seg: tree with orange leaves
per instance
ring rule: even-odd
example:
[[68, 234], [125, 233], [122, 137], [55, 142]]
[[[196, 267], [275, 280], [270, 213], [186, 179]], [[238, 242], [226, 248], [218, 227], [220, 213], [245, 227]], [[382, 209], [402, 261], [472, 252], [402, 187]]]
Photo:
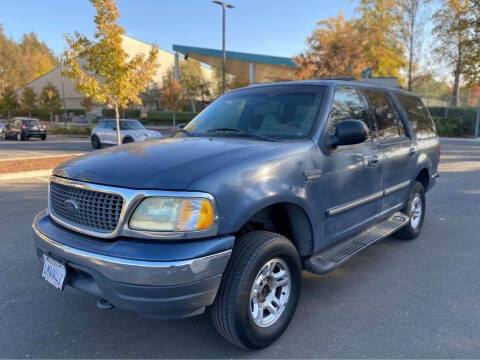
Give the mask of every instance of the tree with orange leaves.
[[179, 82], [175, 80], [174, 76], [174, 72], [171, 67], [166, 73], [163, 79], [162, 93], [158, 100], [161, 105], [167, 110], [171, 111], [172, 113], [173, 126], [175, 127], [175, 116], [176, 112], [183, 108], [186, 104], [187, 98], [185, 92], [182, 88]]
[[358, 77], [363, 69], [368, 66], [362, 61], [361, 51], [363, 40], [361, 32], [358, 31], [354, 21], [350, 21], [345, 19], [341, 11], [337, 16], [317, 22], [318, 27], [307, 40], [308, 48], [305, 52], [298, 56], [294, 57], [293, 61], [298, 64], [297, 79], [309, 79], [340, 76], [347, 76]]

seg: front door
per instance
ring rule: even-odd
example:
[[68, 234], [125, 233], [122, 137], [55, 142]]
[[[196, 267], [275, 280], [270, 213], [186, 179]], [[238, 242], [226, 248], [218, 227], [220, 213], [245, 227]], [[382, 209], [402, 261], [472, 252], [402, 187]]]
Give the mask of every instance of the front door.
[[325, 150], [325, 162], [323, 166], [324, 174], [326, 220], [325, 235], [328, 245], [335, 243], [363, 229], [373, 222], [380, 208], [380, 203], [382, 195], [382, 186], [381, 175], [382, 167], [381, 158], [378, 151], [367, 101], [361, 92], [353, 87], [337, 87], [335, 91], [326, 130], [325, 137], [334, 134], [336, 126], [340, 121], [353, 119], [365, 122], [370, 131], [367, 139], [364, 143], [337, 147], [338, 148]]
[[386, 216], [401, 209], [406, 201], [410, 190], [411, 180], [413, 176], [414, 162], [416, 155], [415, 149], [411, 138], [406, 133], [404, 125], [395, 107], [390, 94], [384, 91], [375, 89], [367, 89], [364, 91], [371, 106], [376, 122], [379, 144], [379, 150], [382, 155], [382, 176], [384, 195], [381, 202], [381, 213]]
[[107, 121], [106, 123], [106, 127], [104, 130], [103, 135], [103, 140], [101, 141], [107, 144], [116, 144], [116, 132], [115, 121]]

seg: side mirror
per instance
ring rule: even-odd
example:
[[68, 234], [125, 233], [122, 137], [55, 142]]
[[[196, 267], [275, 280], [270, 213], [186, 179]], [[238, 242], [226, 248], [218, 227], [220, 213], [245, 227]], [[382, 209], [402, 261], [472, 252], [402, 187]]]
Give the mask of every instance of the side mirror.
[[180, 123], [182, 124], [178, 124], [177, 127], [176, 125], [177, 129], [182, 129], [187, 125], [184, 123]]
[[368, 133], [368, 129], [365, 123], [359, 120], [344, 120], [337, 125], [335, 134], [331, 136], [329, 140], [329, 144], [331, 147], [335, 147], [339, 145], [347, 145], [358, 144], [364, 142], [367, 138]]

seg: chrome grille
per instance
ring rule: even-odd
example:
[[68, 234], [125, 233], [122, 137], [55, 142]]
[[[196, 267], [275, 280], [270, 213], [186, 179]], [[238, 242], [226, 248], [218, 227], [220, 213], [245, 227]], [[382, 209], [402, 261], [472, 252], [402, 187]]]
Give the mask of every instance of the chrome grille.
[[64, 222], [86, 229], [98, 232], [109, 233], [114, 232], [118, 224], [123, 205], [123, 199], [120, 195], [85, 189], [73, 186], [50, 182], [50, 210], [55, 217]]

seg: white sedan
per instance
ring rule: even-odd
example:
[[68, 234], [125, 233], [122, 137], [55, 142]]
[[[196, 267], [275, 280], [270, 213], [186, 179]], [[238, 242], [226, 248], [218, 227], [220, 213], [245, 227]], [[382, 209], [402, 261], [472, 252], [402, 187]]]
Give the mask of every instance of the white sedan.
[[[120, 119], [120, 133], [122, 141], [122, 144], [145, 141], [149, 139], [162, 137], [158, 131], [147, 130], [139, 121], [132, 119]], [[97, 149], [105, 145], [116, 145], [117, 141], [116, 128], [114, 119], [105, 119], [100, 121], [97, 127], [92, 130], [91, 139], [92, 147]]]

